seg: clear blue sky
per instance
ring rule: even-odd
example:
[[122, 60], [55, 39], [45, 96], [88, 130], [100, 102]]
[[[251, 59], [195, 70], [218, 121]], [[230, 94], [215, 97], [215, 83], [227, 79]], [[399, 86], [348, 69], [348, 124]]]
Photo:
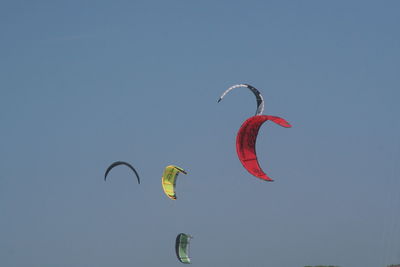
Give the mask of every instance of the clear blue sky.
[[[174, 255], [174, 239], [181, 231], [193, 235], [191, 251], [193, 266], [242, 267], [282, 267], [327, 264], [351, 267], [379, 267], [400, 262], [400, 201], [399, 190], [400, 126], [399, 122], [400, 16], [400, 1], [73, 1], [5, 1], [0, 2], [0, 264], [5, 267], [76, 267], [181, 266]], [[240, 164], [235, 151], [235, 137], [241, 123], [255, 112], [255, 97], [245, 89], [235, 89], [218, 105], [216, 101], [225, 88], [237, 83], [250, 83], [261, 91], [266, 101], [265, 114], [282, 116], [294, 126], [290, 130], [268, 123], [261, 127], [257, 148], [261, 166], [276, 180], [272, 183], [265, 183], [247, 173]], [[179, 177], [177, 187], [178, 201], [171, 201], [162, 193], [161, 176], [164, 166], [175, 163], [188, 171], [188, 175]], [[134, 176], [125, 168], [114, 169], [106, 183], [102, 180], [106, 167], [115, 160], [125, 160], [135, 166], [142, 178], [142, 184], [138, 185]]]

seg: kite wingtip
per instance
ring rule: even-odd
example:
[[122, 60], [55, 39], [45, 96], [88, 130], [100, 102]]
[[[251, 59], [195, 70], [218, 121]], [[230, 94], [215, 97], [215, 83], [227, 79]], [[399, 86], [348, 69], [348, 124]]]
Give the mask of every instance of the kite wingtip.
[[255, 176], [266, 182], [274, 182], [274, 180], [269, 177], [270, 176], [264, 175], [260, 177], [259, 176]]

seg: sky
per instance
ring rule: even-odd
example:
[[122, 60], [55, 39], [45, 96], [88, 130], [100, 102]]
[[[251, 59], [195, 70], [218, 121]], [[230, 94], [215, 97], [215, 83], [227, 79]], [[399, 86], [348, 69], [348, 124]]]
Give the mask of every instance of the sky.
[[[399, 72], [400, 66], [399, 1], [78, 1], [4, 1], [0, 5], [0, 265], [10, 267], [77, 267], [180, 266], [174, 251], [175, 237], [181, 232], [193, 235], [190, 254], [193, 266], [238, 267], [328, 265], [347, 267], [382, 267], [400, 262], [400, 175]], [[246, 82], [259, 89], [265, 98], [265, 114], [283, 117], [294, 126], [289, 130], [267, 122], [261, 127], [257, 142], [259, 164], [276, 181], [268, 183], [249, 175], [237, 158], [235, 144], [236, 134], [242, 123], [254, 114], [256, 107], [254, 95], [244, 88], [237, 88], [217, 104], [216, 100], [229, 86]], [[164, 167], [174, 163], [189, 172], [178, 177], [176, 202], [169, 199], [162, 192], [161, 177]], [[141, 177], [141, 185], [127, 167], [116, 168], [103, 180], [105, 170], [113, 161], [125, 160], [135, 167]]]

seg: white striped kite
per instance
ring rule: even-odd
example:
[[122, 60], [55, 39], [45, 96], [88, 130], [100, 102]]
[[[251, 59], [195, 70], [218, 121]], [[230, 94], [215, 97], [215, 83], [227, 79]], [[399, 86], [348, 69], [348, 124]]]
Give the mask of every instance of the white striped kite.
[[256, 98], [257, 104], [257, 108], [255, 116], [256, 115], [260, 115], [263, 113], [264, 107], [264, 100], [260, 92], [254, 87], [248, 84], [238, 84], [230, 87], [224, 92], [218, 100], [217, 102], [219, 103], [225, 96], [228, 93], [232, 90], [236, 88], [243, 87], [247, 88], [252, 91]]

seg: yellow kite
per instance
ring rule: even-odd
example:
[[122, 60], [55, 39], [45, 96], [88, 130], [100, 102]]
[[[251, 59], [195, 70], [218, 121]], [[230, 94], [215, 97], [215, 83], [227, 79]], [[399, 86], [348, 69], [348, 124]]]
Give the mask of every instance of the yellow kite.
[[170, 165], [165, 168], [165, 169], [163, 173], [162, 180], [162, 186], [165, 193], [170, 199], [176, 200], [177, 198], [175, 192], [175, 186], [177, 177], [180, 172], [184, 174], [187, 174], [187, 172], [178, 166]]

